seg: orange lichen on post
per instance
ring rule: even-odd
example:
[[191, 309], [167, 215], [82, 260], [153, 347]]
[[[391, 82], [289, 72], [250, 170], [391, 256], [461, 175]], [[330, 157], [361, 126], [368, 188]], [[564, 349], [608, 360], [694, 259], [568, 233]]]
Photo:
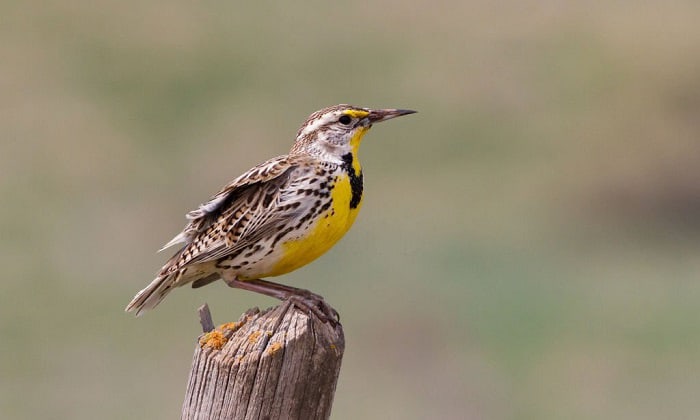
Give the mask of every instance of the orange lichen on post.
[[274, 342], [270, 344], [266, 352], [268, 356], [269, 355], [273, 355], [279, 351], [282, 347], [282, 343], [278, 342]]
[[207, 347], [219, 350], [225, 345], [228, 340], [220, 330], [217, 329], [205, 334], [200, 338], [199, 342], [201, 347], [203, 348]]
[[261, 331], [255, 331], [249, 335], [248, 340], [249, 343], [252, 344], [256, 343], [258, 339], [262, 333]]
[[339, 374], [344, 345], [342, 326], [338, 324], [331, 326], [312, 312], [305, 314], [293, 309], [290, 301], [265, 311], [249, 310], [234, 323], [216, 324], [212, 322], [202, 326], [203, 330], [209, 332], [201, 335], [196, 347], [181, 416], [183, 420], [206, 419], [227, 419], [242, 418], [249, 414], [256, 418], [328, 419]]
[[246, 322], [229, 322], [220, 325], [215, 329], [203, 335], [199, 341], [201, 347], [203, 348], [207, 347], [219, 350], [225, 345], [228, 340], [227, 337], [231, 337], [232, 333], [242, 327]]
[[235, 331], [243, 325], [243, 323], [235, 322], [230, 322], [222, 324], [216, 328], [222, 331]]

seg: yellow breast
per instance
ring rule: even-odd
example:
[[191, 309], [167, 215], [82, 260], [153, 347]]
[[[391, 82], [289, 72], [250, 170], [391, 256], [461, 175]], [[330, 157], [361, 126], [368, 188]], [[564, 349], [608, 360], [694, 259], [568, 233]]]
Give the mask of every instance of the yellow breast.
[[282, 256], [267, 276], [275, 276], [287, 273], [297, 269], [311, 262], [323, 254], [342, 238], [352, 225], [361, 206], [361, 201], [355, 208], [351, 208], [352, 190], [349, 176], [343, 173], [339, 175], [331, 192], [332, 204], [326, 212], [319, 215], [315, 224], [303, 237], [288, 241], [282, 244], [283, 251]]

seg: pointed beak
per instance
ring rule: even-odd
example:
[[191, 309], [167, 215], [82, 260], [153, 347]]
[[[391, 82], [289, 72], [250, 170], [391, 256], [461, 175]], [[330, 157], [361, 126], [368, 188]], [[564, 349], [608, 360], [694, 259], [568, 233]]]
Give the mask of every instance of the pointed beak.
[[368, 118], [371, 124], [373, 123], [385, 121], [394, 118], [405, 115], [413, 114], [418, 111], [403, 109], [380, 109], [378, 110], [369, 110], [370, 114], [367, 118]]

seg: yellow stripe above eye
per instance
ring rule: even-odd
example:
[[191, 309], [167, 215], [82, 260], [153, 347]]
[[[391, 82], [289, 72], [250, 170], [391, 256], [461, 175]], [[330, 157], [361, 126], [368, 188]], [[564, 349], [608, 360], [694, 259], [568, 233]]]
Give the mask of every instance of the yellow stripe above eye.
[[345, 115], [347, 115], [353, 118], [363, 118], [368, 117], [369, 113], [368, 111], [360, 110], [347, 110], [342, 113]]

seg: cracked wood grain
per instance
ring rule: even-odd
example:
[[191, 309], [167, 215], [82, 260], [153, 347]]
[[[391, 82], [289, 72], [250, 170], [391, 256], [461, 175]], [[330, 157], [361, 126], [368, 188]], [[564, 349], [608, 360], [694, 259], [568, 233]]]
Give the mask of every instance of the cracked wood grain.
[[182, 410], [182, 419], [239, 419], [243, 420], [282, 419], [329, 419], [344, 349], [344, 338], [342, 326], [323, 322], [314, 315], [302, 312], [286, 301], [280, 305], [262, 312], [255, 308], [244, 313], [237, 322], [224, 324], [203, 334], [199, 339], [195, 351]]

